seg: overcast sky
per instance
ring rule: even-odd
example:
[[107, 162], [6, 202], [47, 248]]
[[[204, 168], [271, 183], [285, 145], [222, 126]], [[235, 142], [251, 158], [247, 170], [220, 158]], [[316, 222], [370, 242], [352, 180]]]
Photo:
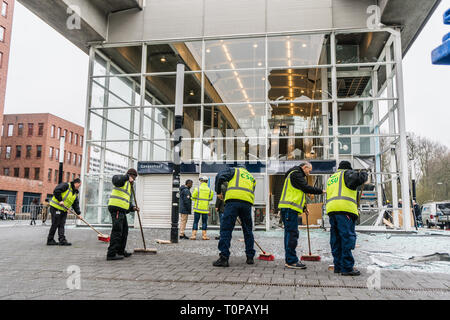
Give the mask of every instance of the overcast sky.
[[[27, 113], [48, 112], [84, 126], [86, 97], [88, 56], [16, 1], [14, 18], [10, 59], [5, 107], [5, 113]], [[443, 0], [409, 51], [404, 59], [404, 89], [405, 93], [407, 130], [433, 139], [450, 146], [450, 134], [448, 130], [450, 115], [450, 66], [435, 66], [431, 64], [431, 51], [441, 43], [443, 35], [450, 32], [450, 27], [443, 24], [443, 12], [450, 7], [450, 0]]]

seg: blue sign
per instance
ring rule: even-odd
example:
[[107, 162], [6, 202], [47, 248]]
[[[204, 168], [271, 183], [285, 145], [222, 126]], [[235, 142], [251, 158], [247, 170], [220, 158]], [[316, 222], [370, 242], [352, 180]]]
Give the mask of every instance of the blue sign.
[[[432, 59], [432, 63], [436, 65], [450, 65], [450, 32], [443, 37], [443, 42], [440, 46], [433, 50], [431, 55]], [[444, 14], [443, 21], [444, 19], [444, 24], [450, 25], [450, 9], [448, 9]]]

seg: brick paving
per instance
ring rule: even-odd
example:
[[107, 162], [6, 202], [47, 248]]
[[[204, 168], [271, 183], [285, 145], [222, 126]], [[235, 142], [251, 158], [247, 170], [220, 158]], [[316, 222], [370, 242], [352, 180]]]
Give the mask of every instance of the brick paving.
[[[328, 270], [329, 261], [307, 262], [307, 270], [294, 270], [285, 268], [283, 259], [278, 258], [272, 262], [255, 260], [255, 264], [250, 266], [245, 264], [244, 244], [237, 240], [243, 235], [239, 231], [234, 235], [229, 268], [216, 268], [211, 265], [217, 258], [217, 241], [185, 240], [179, 244], [161, 245], [155, 243], [155, 239], [168, 239], [169, 230], [145, 230], [148, 247], [157, 247], [157, 255], [135, 255], [120, 261], [105, 261], [107, 244], [97, 240], [96, 234], [89, 229], [68, 227], [67, 238], [74, 244], [70, 247], [45, 246], [48, 226], [36, 226], [12, 225], [0, 228], [0, 299], [52, 299], [140, 299], [229, 300], [342, 300], [389, 299], [393, 300], [412, 299], [450, 299], [450, 273], [416, 272], [380, 269], [380, 288], [369, 289], [367, 281], [374, 274], [363, 268], [359, 268], [362, 272], [361, 277], [343, 277]], [[80, 267], [81, 289], [69, 289], [67, 284], [69, 276], [67, 268], [73, 265]], [[131, 229], [127, 248], [142, 247], [139, 230]], [[264, 233], [258, 233], [258, 237], [271, 242], [278, 241], [282, 244], [282, 238], [266, 239]]]

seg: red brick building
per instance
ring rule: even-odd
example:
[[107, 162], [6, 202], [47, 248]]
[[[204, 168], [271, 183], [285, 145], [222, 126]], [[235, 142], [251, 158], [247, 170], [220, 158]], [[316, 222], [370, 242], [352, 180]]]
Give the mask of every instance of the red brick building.
[[0, 123], [2, 123], [2, 119], [4, 110], [5, 97], [7, 80], [8, 69], [10, 49], [11, 33], [12, 27], [12, 23], [14, 8], [14, 0], [0, 0]]
[[[0, 148], [0, 202], [6, 202], [20, 206], [30, 204], [35, 198], [40, 203], [47, 197], [51, 195], [58, 181], [59, 173], [59, 157], [64, 156], [63, 182], [72, 181], [76, 176], [80, 178], [84, 138], [84, 128], [68, 121], [48, 113], [38, 113], [36, 114], [5, 114], [3, 120], [2, 133]], [[60, 136], [65, 136], [64, 155], [60, 154]]]

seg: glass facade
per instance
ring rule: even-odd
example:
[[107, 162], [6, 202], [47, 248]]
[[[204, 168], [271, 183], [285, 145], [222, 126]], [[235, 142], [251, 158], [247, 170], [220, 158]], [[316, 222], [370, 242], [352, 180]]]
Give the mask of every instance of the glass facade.
[[[282, 161], [345, 159], [354, 162], [359, 159], [372, 161], [374, 173], [380, 160], [380, 138], [384, 135], [393, 141], [398, 135], [398, 128], [392, 127], [382, 132], [383, 124], [396, 118], [398, 94], [394, 84], [395, 60], [391, 53], [396, 35], [386, 31], [361, 31], [271, 35], [234, 38], [207, 38], [184, 42], [134, 43], [120, 46], [108, 45], [91, 48], [90, 86], [88, 103], [86, 140], [83, 177], [86, 187], [83, 192], [83, 203], [88, 220], [94, 223], [110, 223], [107, 205], [112, 175], [123, 172], [129, 167], [136, 167], [138, 161], [174, 161], [175, 100], [177, 80], [176, 63], [185, 64], [183, 122], [181, 158], [184, 163], [225, 162], [241, 161], [262, 163], [266, 170], [260, 174], [263, 180], [261, 203], [257, 213], [259, 223], [268, 225], [269, 221], [262, 216], [276, 207], [269, 184], [271, 162]], [[382, 175], [378, 175], [376, 181], [382, 184]], [[320, 176], [322, 186], [326, 176]]]

